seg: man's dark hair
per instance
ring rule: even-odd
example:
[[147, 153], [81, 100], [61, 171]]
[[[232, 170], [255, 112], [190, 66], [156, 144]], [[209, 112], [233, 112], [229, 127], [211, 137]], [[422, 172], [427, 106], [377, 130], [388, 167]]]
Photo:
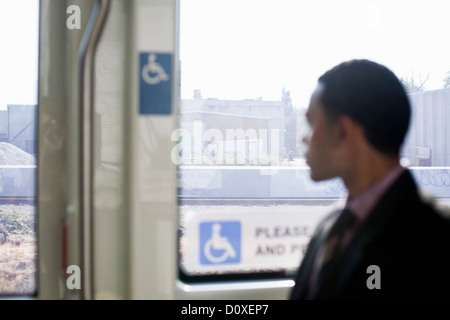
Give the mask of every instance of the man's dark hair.
[[318, 81], [324, 86], [320, 98], [326, 113], [333, 119], [345, 114], [362, 126], [367, 139], [372, 146], [381, 152], [394, 155], [398, 155], [409, 125], [410, 115], [410, 107], [409, 100], [401, 83], [394, 73], [384, 66], [368, 60], [351, 60], [338, 65], [323, 74]]

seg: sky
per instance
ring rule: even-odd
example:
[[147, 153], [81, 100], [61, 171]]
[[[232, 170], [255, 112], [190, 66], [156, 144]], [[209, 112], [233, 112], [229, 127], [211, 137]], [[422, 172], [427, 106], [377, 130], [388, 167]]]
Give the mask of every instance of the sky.
[[[339, 0], [180, 0], [181, 9], [180, 23], [181, 97], [185, 99], [192, 98], [194, 90], [201, 90], [203, 98], [279, 100], [283, 87], [290, 92], [295, 107], [306, 107], [320, 75], [338, 63], [355, 58], [367, 58], [386, 65], [400, 77], [414, 77], [418, 80], [428, 78], [424, 88], [431, 90], [442, 88], [444, 78], [450, 70], [450, 46], [448, 42], [448, 0], [387, 0]], [[6, 109], [6, 104], [37, 104], [38, 40], [38, 0], [0, 0], [0, 38], [3, 44], [0, 54], [0, 109]]]
[[0, 110], [6, 109], [8, 104], [37, 104], [38, 55], [38, 0], [0, 0], [0, 37], [1, 41], [0, 62]]
[[342, 61], [357, 58], [369, 59], [385, 65], [399, 77], [414, 77], [417, 81], [428, 78], [424, 88], [431, 90], [442, 88], [445, 75], [450, 69], [450, 46], [448, 42], [448, 0], [408, 1], [403, 0], [387, 1], [368, 1], [356, 0], [334, 1], [316, 0], [312, 1], [292, 0], [181, 0], [180, 24], [181, 98], [192, 98], [193, 90], [200, 89], [204, 98], [233, 99], [253, 99], [261, 97], [265, 100], [279, 101], [283, 87], [290, 91], [294, 106], [306, 107], [320, 75]]

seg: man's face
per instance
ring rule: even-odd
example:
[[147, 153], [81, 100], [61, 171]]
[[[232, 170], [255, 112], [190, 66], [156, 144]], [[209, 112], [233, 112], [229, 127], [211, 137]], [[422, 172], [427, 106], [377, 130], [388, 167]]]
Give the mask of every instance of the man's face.
[[308, 110], [306, 115], [309, 126], [309, 131], [302, 141], [307, 145], [307, 150], [305, 154], [307, 164], [310, 166], [311, 172], [311, 180], [318, 181], [334, 178], [338, 175], [335, 165], [335, 156], [337, 145], [337, 139], [333, 124], [326, 116], [324, 109], [320, 100], [320, 90], [317, 90], [312, 96]]

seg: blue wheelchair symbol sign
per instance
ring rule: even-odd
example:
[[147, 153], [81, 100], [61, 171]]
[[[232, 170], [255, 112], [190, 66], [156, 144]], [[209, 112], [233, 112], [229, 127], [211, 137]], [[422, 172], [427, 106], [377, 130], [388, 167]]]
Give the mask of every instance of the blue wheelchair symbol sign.
[[226, 264], [239, 263], [241, 260], [241, 223], [238, 221], [218, 221], [216, 222], [205, 222], [200, 224], [200, 263], [203, 265], [209, 265]]
[[142, 52], [139, 56], [139, 110], [140, 114], [171, 114], [172, 104], [172, 54], [168, 53]]

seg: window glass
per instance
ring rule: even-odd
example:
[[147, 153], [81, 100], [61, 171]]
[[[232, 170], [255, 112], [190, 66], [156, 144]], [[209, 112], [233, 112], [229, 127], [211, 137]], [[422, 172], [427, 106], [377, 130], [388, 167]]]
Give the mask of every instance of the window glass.
[[36, 182], [37, 150], [36, 146], [37, 118], [38, 46], [38, 38], [39, 2], [35, 0], [22, 0], [18, 1], [0, 1], [0, 38], [3, 45], [0, 54], [0, 204], [0, 295], [30, 295], [36, 292], [37, 249], [36, 238]]
[[445, 123], [450, 117], [450, 49], [447, 43], [448, 20], [445, 1], [318, 1], [308, 2], [293, 0], [181, 0], [180, 20], [181, 93], [179, 127], [172, 139], [178, 142], [171, 159], [179, 165], [180, 241], [180, 269], [182, 278], [188, 281], [208, 279], [227, 279], [239, 276], [289, 276], [299, 265], [316, 224], [336, 204], [346, 200], [346, 191], [341, 180], [335, 179], [318, 183], [312, 182], [304, 158], [305, 148], [301, 141], [307, 129], [305, 112], [319, 76], [340, 62], [356, 58], [370, 59], [388, 67], [401, 79], [411, 100], [413, 115], [409, 132], [401, 152], [403, 165], [410, 167], [419, 185], [443, 202], [448, 204], [450, 191], [450, 131]]

